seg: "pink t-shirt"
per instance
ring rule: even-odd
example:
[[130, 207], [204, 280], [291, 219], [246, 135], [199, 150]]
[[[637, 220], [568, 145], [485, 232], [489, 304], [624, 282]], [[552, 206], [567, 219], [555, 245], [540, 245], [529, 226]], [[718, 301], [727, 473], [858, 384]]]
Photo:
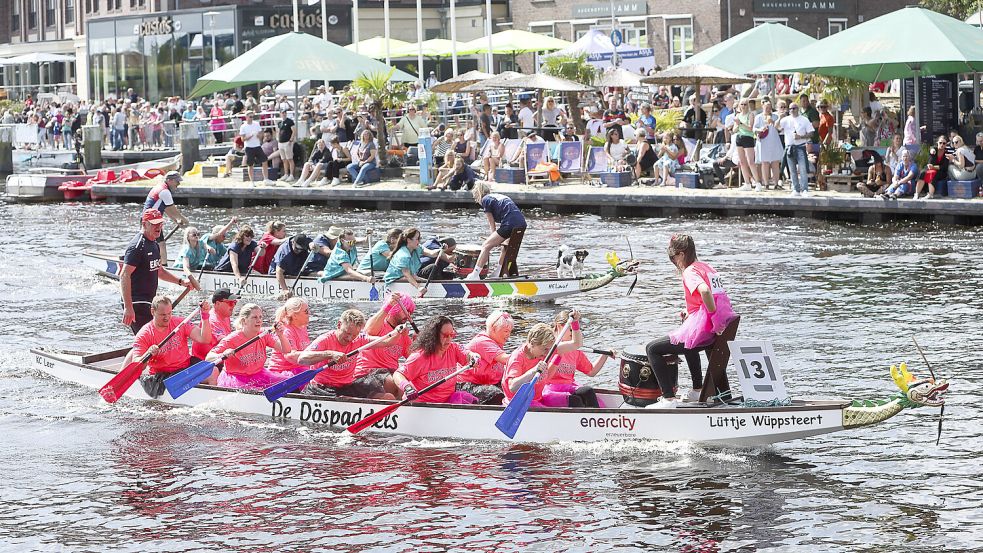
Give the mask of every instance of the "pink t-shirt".
[[272, 241], [276, 239], [271, 233], [265, 233], [259, 241], [259, 244], [265, 245], [265, 247], [260, 258], [255, 261], [254, 270], [257, 274], [266, 274], [269, 272], [269, 268], [278, 248], [272, 245]]
[[[356, 358], [348, 358], [320, 372], [313, 380], [319, 384], [335, 388], [345, 386], [352, 383], [354, 378]], [[307, 349], [313, 351], [333, 351], [346, 354], [368, 343], [370, 339], [363, 333], [346, 345], [341, 345], [334, 330], [321, 334]], [[327, 365], [330, 361], [323, 361], [312, 366], [311, 368], [317, 368]]]
[[[307, 328], [289, 325], [284, 325], [283, 330], [284, 336], [291, 347], [291, 351], [300, 351], [306, 349], [310, 342]], [[287, 359], [284, 354], [274, 350], [270, 356], [267, 366], [271, 371], [296, 373], [308, 368], [296, 364]]]
[[559, 355], [559, 364], [552, 378], [546, 384], [558, 384], [575, 385], [575, 370], [588, 375], [593, 369], [593, 365], [587, 357], [582, 351], [576, 350]]
[[[402, 333], [395, 342], [385, 347], [380, 347], [363, 351], [356, 360], [355, 379], [360, 378], [380, 368], [384, 368], [392, 372], [398, 368], [399, 359], [409, 357], [409, 350], [412, 340], [408, 333]], [[394, 329], [386, 320], [383, 324], [381, 335], [387, 334]]]
[[503, 348], [489, 336], [484, 333], [479, 333], [470, 340], [465, 349], [470, 352], [477, 353], [480, 357], [476, 366], [458, 377], [458, 382], [466, 382], [481, 385], [497, 385], [501, 384], [505, 368], [504, 364], [494, 359], [504, 352]]
[[709, 286], [713, 295], [720, 294], [726, 294], [722, 280], [713, 268], [709, 265], [700, 261], [696, 261], [683, 271], [682, 278], [687, 311], [688, 314], [692, 314], [698, 311], [703, 304], [703, 300], [698, 290], [699, 284], [705, 284]]
[[212, 340], [206, 344], [196, 342], [192, 342], [192, 355], [203, 360], [220, 340], [232, 332], [232, 323], [230, 318], [222, 319], [216, 316], [213, 309], [211, 315], [210, 322], [212, 333]]
[[[262, 371], [267, 358], [266, 347], [274, 348], [279, 341], [270, 333], [264, 333], [262, 337], [245, 348], [226, 359], [224, 363], [224, 369], [228, 374], [243, 376], [249, 376]], [[234, 349], [249, 340], [242, 331], [236, 330], [222, 339], [213, 350], [220, 353], [230, 349]]]
[[[502, 380], [502, 387], [507, 399], [511, 400], [518, 388], [514, 391], [509, 389], [507, 382], [511, 379], [520, 376], [536, 366], [544, 358], [536, 358], [530, 359], [525, 354], [525, 344], [510, 354], [509, 359], [505, 367], [505, 373]], [[540, 400], [542, 397], [543, 390], [547, 382], [541, 377], [535, 387], [535, 393], [534, 400]]]
[[[406, 359], [405, 363], [396, 370], [407, 378], [418, 391], [451, 374], [457, 370], [457, 366], [466, 364], [468, 360], [465, 350], [456, 343], [452, 343], [443, 354], [427, 354], [420, 350], [415, 351]], [[422, 395], [415, 401], [429, 403], [446, 403], [456, 389], [456, 382], [451, 380]]]
[[[158, 353], [149, 360], [148, 365], [150, 374], [165, 373], [170, 373], [185, 369], [190, 365], [190, 355], [188, 347], [188, 342], [193, 326], [189, 325], [183, 325], [168, 342], [161, 347]], [[132, 348], [135, 360], [144, 354], [150, 347], [159, 343], [179, 324], [185, 319], [179, 317], [171, 317], [167, 329], [157, 329], [152, 321], [144, 325], [135, 336]]]

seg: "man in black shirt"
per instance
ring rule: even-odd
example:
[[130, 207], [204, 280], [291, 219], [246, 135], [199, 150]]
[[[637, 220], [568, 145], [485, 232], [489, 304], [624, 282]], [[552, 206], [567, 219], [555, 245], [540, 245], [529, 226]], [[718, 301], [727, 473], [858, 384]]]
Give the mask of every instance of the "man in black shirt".
[[293, 155], [293, 148], [296, 130], [294, 121], [288, 117], [287, 110], [280, 110], [281, 119], [277, 126], [278, 132], [277, 139], [281, 162], [283, 166], [283, 174], [280, 179], [288, 183], [292, 181], [295, 169]]
[[134, 335], [147, 323], [151, 321], [150, 303], [157, 293], [158, 281], [161, 280], [200, 290], [198, 283], [192, 275], [187, 280], [176, 276], [161, 265], [160, 250], [156, 241], [160, 236], [163, 229], [164, 217], [157, 209], [146, 209], [142, 216], [142, 232], [132, 239], [128, 245], [123, 258], [120, 274], [121, 295], [124, 309], [122, 322], [130, 327]]
[[490, 104], [485, 103], [482, 107], [482, 111], [479, 120], [479, 149], [487, 141], [493, 132], [492, 119], [492, 112]]
[[686, 129], [683, 133], [683, 137], [695, 139], [702, 136], [702, 130], [706, 127], [707, 119], [706, 111], [701, 107], [699, 96], [695, 94], [690, 97], [690, 106], [685, 113], [683, 119], [686, 124]]
[[608, 109], [604, 112], [603, 119], [603, 125], [605, 134], [613, 129], [617, 132], [620, 139], [624, 138], [622, 126], [628, 124], [628, 118], [624, 111], [618, 104], [617, 96], [611, 94], [608, 98]]

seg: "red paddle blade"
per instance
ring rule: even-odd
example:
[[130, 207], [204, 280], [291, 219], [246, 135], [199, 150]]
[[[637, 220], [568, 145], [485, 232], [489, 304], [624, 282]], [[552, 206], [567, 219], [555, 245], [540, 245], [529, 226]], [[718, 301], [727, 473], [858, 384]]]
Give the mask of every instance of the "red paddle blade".
[[100, 389], [100, 394], [107, 403], [115, 403], [133, 384], [139, 377], [143, 370], [144, 364], [138, 361], [134, 361], [125, 367]]
[[347, 429], [348, 432], [354, 435], [382, 420], [388, 415], [400, 407], [404, 402], [395, 403], [367, 416], [361, 420], [351, 425]]

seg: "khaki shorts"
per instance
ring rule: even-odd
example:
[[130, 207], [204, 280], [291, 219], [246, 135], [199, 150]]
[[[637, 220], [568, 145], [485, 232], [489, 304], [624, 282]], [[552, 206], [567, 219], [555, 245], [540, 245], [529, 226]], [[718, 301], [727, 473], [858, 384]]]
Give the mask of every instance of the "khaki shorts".
[[280, 153], [281, 160], [293, 160], [293, 143], [287, 142], [289, 143], [278, 143], [278, 149]]

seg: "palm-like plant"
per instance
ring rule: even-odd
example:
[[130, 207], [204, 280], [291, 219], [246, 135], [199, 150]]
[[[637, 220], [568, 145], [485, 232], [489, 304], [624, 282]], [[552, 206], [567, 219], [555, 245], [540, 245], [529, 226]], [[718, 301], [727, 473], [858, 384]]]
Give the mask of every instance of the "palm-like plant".
[[388, 131], [385, 118], [385, 111], [400, 107], [407, 101], [409, 88], [408, 83], [390, 81], [395, 69], [390, 69], [389, 73], [377, 72], [360, 74], [351, 84], [351, 92], [357, 101], [367, 106], [371, 114], [378, 123], [378, 153], [380, 167], [385, 166], [388, 156]]
[[[593, 85], [598, 73], [596, 68], [588, 63], [586, 54], [574, 55], [557, 55], [546, 58], [540, 69], [545, 74], [562, 78], [587, 85]], [[586, 125], [582, 118], [578, 99], [579, 93], [575, 92], [566, 92], [566, 98], [577, 133], [584, 133]]]

